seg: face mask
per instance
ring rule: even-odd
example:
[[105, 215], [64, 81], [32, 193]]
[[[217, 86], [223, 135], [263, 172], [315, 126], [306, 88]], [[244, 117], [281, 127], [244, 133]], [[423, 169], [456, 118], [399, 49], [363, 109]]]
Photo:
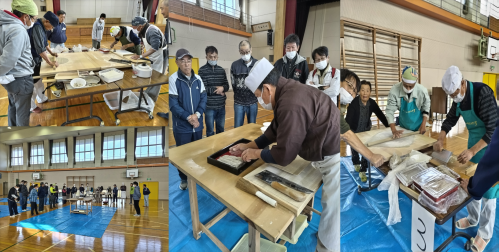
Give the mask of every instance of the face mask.
[[[267, 110], [272, 110], [272, 103], [270, 102], [269, 104], [265, 104], [265, 103], [262, 97], [263, 93], [263, 89], [262, 87], [261, 96], [257, 98], [258, 100], [258, 101], [263, 108]], [[270, 101], [271, 99], [271, 94], [270, 96]]]
[[251, 56], [250, 52], [249, 54], [243, 55], [241, 56], [242, 60], [246, 62], [250, 60]]
[[405, 93], [409, 94], [413, 92], [414, 88], [410, 89], [412, 90], [408, 90], [404, 87], [406, 86], [403, 86], [403, 89]]
[[317, 63], [315, 63], [315, 67], [320, 70], [321, 70], [325, 69], [327, 65], [327, 61], [326, 60], [322, 60], [324, 61], [321, 61]]
[[350, 104], [353, 99], [352, 95], [348, 92], [342, 87], [340, 89], [340, 103], [344, 105], [349, 104]]
[[137, 29], [133, 29], [133, 32], [137, 35], [139, 32]]
[[296, 51], [292, 51], [290, 52], [286, 52], [286, 57], [289, 59], [294, 59], [297, 53]]
[[99, 19], [99, 23], [102, 23], [103, 21]]
[[208, 60], [208, 63], [213, 66], [217, 65], [217, 61], [216, 60], [214, 61]]
[[456, 103], [459, 103], [463, 101], [464, 97], [464, 95], [461, 95], [460, 91], [457, 96], [454, 98], [453, 97], [453, 101]]

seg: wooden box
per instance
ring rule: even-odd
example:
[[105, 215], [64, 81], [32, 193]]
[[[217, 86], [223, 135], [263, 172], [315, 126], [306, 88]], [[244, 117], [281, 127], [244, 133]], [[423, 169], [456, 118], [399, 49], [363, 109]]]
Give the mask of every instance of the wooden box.
[[82, 94], [86, 94], [104, 90], [108, 89], [107, 88], [107, 84], [103, 84], [86, 88], [78, 88], [76, 89], [72, 88], [70, 84], [68, 83], [66, 83], [65, 91], [67, 96], [72, 96]]

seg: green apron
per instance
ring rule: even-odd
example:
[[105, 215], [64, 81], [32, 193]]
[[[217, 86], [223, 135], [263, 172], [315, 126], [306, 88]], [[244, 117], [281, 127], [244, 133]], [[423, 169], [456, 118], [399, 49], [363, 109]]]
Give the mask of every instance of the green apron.
[[[457, 103], [456, 117], [462, 115], [469, 133], [468, 144], [468, 150], [472, 147], [482, 139], [486, 132], [485, 124], [483, 122], [476, 114], [474, 110], [474, 99], [473, 84], [468, 81], [468, 85], [470, 85], [470, 91], [471, 109], [466, 111], [462, 111], [460, 107], [461, 103]], [[486, 192], [482, 197], [489, 199], [497, 198], [499, 191], [499, 185], [494, 187], [493, 187]], [[470, 161], [475, 163], [479, 163], [485, 152], [488, 146], [486, 146], [475, 155]]]
[[406, 129], [414, 131], [418, 130], [423, 120], [423, 116], [421, 111], [417, 108], [416, 104], [416, 100], [417, 99], [413, 98], [413, 101], [409, 103], [405, 101], [405, 100], [402, 96], [401, 101], [401, 106], [399, 110], [400, 110], [399, 121], [400, 126]]
[[[127, 48], [126, 51], [128, 51], [138, 55], [142, 55], [141, 54], [140, 48], [141, 50], [140, 44], [132, 47]], [[133, 42], [128, 41], [124, 33], [120, 38], [119, 40], [123, 46]]]

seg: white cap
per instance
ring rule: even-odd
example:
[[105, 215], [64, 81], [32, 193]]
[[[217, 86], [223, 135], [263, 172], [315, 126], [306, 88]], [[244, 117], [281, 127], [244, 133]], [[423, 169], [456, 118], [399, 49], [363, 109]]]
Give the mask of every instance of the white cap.
[[462, 78], [462, 74], [457, 66], [450, 66], [446, 71], [442, 79], [442, 87], [445, 93], [449, 95], [454, 93], [461, 85]]
[[255, 63], [252, 69], [249, 74], [246, 78], [244, 82], [247, 87], [254, 93], [258, 87], [262, 84], [262, 82], [273, 69], [274, 67], [265, 57]]

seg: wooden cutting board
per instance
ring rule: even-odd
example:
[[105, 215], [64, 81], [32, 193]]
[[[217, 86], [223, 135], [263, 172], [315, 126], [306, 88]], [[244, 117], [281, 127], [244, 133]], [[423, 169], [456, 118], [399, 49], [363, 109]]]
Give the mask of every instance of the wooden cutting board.
[[268, 164], [264, 164], [240, 179], [245, 180], [253, 185], [266, 195], [277, 201], [278, 207], [282, 207], [292, 212], [296, 217], [300, 214], [307, 204], [314, 196], [315, 193], [307, 194], [305, 201], [301, 202], [296, 201], [276, 190], [255, 176], [257, 174], [265, 170], [267, 170], [277, 175], [313, 191], [316, 192], [322, 183], [322, 176], [321, 172], [310, 165], [305, 167], [305, 169], [298, 175], [293, 175], [276, 168]]
[[269, 164], [272, 166], [288, 173], [293, 175], [297, 175], [301, 173], [307, 166], [311, 166], [311, 162], [305, 160], [299, 156], [297, 156], [297, 158], [287, 166], [282, 166], [275, 164]]
[[[398, 154], [400, 156], [405, 155], [409, 153], [413, 150], [418, 150], [432, 146], [437, 140], [432, 138], [425, 135], [414, 135], [414, 142], [410, 146], [404, 147], [392, 148], [382, 147], [378, 147], [374, 146], [368, 147], [373, 153], [382, 155], [388, 161], [394, 154]], [[374, 136], [379, 133], [385, 131], [391, 131], [389, 127], [384, 129], [380, 129], [368, 131], [366, 132], [356, 133], [357, 137], [365, 144]], [[397, 127], [398, 131], [399, 130], [403, 129], [397, 126]]]
[[58, 68], [54, 69], [44, 61], [42, 61], [40, 72], [40, 76], [53, 76], [59, 73], [69, 72], [73, 72], [77, 70], [84, 71], [93, 71], [100, 70], [100, 66], [96, 65], [93, 60], [90, 59], [85, 52], [80, 53], [64, 53], [58, 54], [57, 62], [61, 62], [60, 63]]

